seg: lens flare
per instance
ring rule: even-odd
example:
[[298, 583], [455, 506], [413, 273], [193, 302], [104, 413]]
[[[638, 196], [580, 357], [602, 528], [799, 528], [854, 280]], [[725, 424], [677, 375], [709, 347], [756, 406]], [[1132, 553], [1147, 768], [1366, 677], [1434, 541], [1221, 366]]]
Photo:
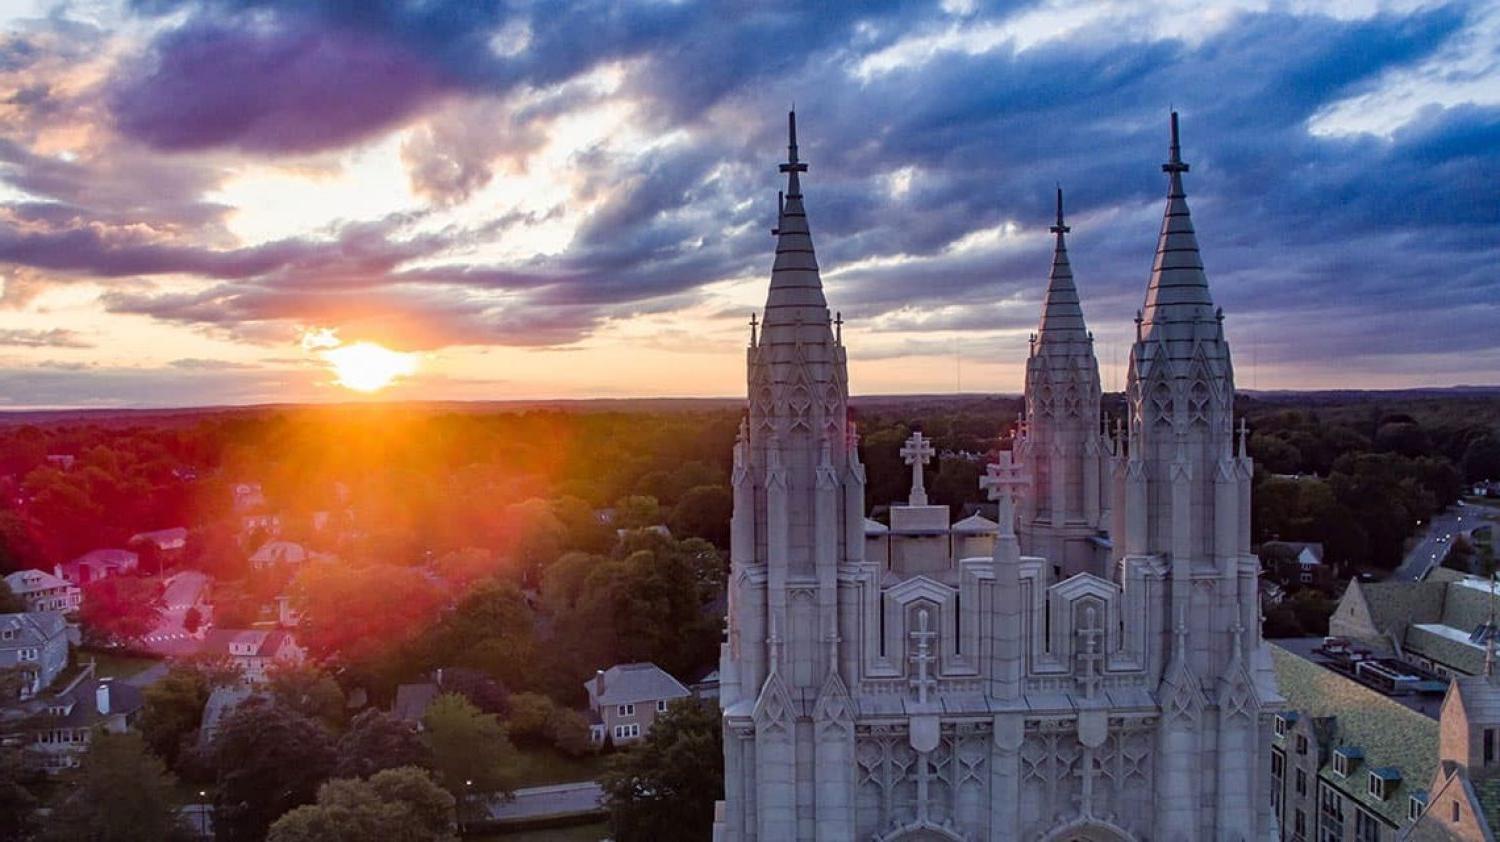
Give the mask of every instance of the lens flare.
[[375, 392], [388, 386], [396, 380], [414, 374], [417, 368], [417, 355], [394, 351], [371, 342], [361, 341], [321, 351], [319, 355], [332, 366], [339, 385], [358, 392]]

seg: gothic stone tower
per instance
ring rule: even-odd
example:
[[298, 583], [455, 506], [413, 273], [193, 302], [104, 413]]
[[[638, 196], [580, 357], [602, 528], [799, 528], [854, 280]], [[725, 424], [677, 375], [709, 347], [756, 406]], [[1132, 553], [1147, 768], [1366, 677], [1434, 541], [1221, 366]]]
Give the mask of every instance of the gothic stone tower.
[[[1003, 451], [981, 482], [997, 505], [997, 521], [973, 517], [949, 524], [946, 506], [927, 506], [920, 471], [931, 449], [917, 436], [904, 448], [914, 472], [911, 501], [893, 507], [888, 525], [864, 519], [864, 476], [847, 416], [846, 352], [822, 291], [803, 201], [794, 122], [769, 295], [748, 350], [748, 411], [735, 452], [728, 634], [720, 652], [726, 791], [714, 838], [723, 842], [781, 842], [788, 840], [1127, 842], [1245, 842], [1270, 838], [1269, 779], [1262, 750], [1278, 700], [1258, 622], [1255, 559], [1248, 550], [1249, 459], [1234, 445], [1232, 375], [1221, 320], [1210, 299], [1185, 199], [1174, 115], [1167, 207], [1129, 377], [1130, 430], [1105, 448], [1098, 436], [1098, 375], [1062, 249], [1062, 220], [1047, 308], [1027, 373], [1031, 420], [1019, 462]], [[1110, 524], [1115, 563], [1055, 576], [1069, 539]], [[1107, 476], [1090, 479], [1089, 450], [1109, 454]], [[1066, 478], [1039, 496], [1033, 471]], [[1106, 486], [1111, 505], [1094, 498]]]
[[1091, 332], [1087, 331], [1067, 252], [1062, 190], [1058, 188], [1054, 254], [1038, 331], [1031, 338], [1025, 385], [1025, 418], [1015, 448], [1019, 460], [1028, 466], [1031, 484], [1023, 501], [1019, 529], [1022, 553], [1050, 559], [1059, 580], [1083, 571], [1106, 576], [1107, 557], [1105, 536], [1109, 522], [1108, 441], [1101, 429], [1099, 370]]

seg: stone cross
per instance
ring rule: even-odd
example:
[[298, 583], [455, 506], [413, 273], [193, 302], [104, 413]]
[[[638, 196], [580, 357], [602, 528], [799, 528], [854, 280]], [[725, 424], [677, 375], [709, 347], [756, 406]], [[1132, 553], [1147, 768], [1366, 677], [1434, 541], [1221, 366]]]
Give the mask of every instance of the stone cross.
[[757, 313], [752, 312], [749, 323], [751, 331], [750, 332], [750, 345], [754, 348], [758, 343], [757, 329], [758, 325]]
[[999, 451], [997, 461], [986, 466], [986, 474], [979, 479], [980, 488], [987, 492], [987, 499], [998, 502], [998, 516], [999, 536], [1004, 537], [1013, 537], [1016, 505], [1028, 485], [1028, 479], [1021, 466], [1013, 462], [1012, 451]]
[[1099, 627], [1096, 608], [1091, 605], [1085, 609], [1085, 625], [1077, 630], [1078, 646], [1078, 682], [1083, 688], [1085, 699], [1093, 699], [1101, 679], [1100, 669], [1104, 656], [1100, 649], [1100, 639], [1105, 631]]
[[913, 478], [909, 502], [909, 506], [924, 506], [928, 504], [924, 483], [924, 466], [936, 452], [927, 438], [918, 430], [906, 441], [904, 446], [899, 452], [906, 464], [912, 466]]
[[936, 682], [929, 674], [929, 667], [937, 659], [931, 652], [931, 643], [938, 633], [929, 629], [929, 613], [925, 608], [919, 610], [917, 616], [917, 628], [909, 634], [916, 651], [909, 657], [917, 672], [917, 676], [908, 682], [918, 691], [918, 704], [927, 704], [929, 690], [935, 686]]

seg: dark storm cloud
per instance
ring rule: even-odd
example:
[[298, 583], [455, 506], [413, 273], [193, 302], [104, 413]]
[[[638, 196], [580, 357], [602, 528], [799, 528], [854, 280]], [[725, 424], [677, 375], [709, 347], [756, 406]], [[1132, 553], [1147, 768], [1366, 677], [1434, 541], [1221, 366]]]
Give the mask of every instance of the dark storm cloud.
[[[183, 273], [216, 283], [203, 292], [117, 290], [106, 299], [110, 309], [243, 332], [328, 319], [420, 348], [452, 343], [563, 344], [585, 336], [604, 320], [693, 303], [704, 283], [766, 274], [787, 102], [798, 101], [813, 231], [834, 306], [880, 331], [1023, 329], [1032, 323], [1047, 268], [1053, 184], [1067, 187], [1073, 263], [1091, 325], [1104, 336], [1123, 337], [1144, 290], [1160, 220], [1168, 104], [1183, 111], [1189, 194], [1216, 297], [1270, 359], [1304, 346], [1320, 354], [1486, 352], [1495, 319], [1500, 109], [1473, 105], [1433, 107], [1391, 135], [1313, 135], [1308, 127], [1330, 104], [1374, 90], [1388, 74], [1424, 61], [1465, 33], [1474, 10], [1459, 4], [1351, 21], [1311, 14], [1244, 13], [1200, 41], [1148, 39], [1101, 24], [1023, 49], [947, 50], [882, 71], [855, 72], [861, 60], [909, 35], [943, 31], [957, 19], [911, 4], [743, 4], [732, 16], [713, 4], [312, 3], [270, 0], [140, 0], [142, 14], [180, 16], [111, 78], [102, 99], [130, 144], [88, 161], [64, 161], [0, 139], [0, 177], [38, 199], [0, 207], [0, 262], [108, 279]], [[246, 248], [209, 237], [227, 209], [204, 199], [223, 174], [189, 150], [238, 150], [266, 156], [336, 150], [423, 118], [401, 151], [415, 192], [440, 206], [462, 203], [492, 179], [497, 166], [523, 167], [556, 120], [605, 96], [579, 80], [588, 71], [623, 60], [621, 96], [634, 99], [649, 129], [685, 139], [649, 150], [587, 149], [570, 161], [575, 192], [556, 203], [589, 202], [594, 207], [562, 254], [491, 265], [447, 257], [528, 221], [505, 215], [477, 228], [412, 234], [417, 219], [382, 219]], [[11, 97], [22, 108], [60, 107], [34, 82]], [[984, 10], [970, 24], [1004, 18], [1004, 8]]]

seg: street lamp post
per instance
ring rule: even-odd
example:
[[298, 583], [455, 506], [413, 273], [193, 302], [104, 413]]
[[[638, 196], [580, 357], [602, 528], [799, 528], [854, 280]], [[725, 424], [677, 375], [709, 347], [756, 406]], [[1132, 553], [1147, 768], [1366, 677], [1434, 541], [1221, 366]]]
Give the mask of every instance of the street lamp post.
[[208, 837], [206, 806], [206, 791], [201, 789], [198, 793], [200, 800], [199, 804], [200, 826], [200, 832], [203, 837]]

